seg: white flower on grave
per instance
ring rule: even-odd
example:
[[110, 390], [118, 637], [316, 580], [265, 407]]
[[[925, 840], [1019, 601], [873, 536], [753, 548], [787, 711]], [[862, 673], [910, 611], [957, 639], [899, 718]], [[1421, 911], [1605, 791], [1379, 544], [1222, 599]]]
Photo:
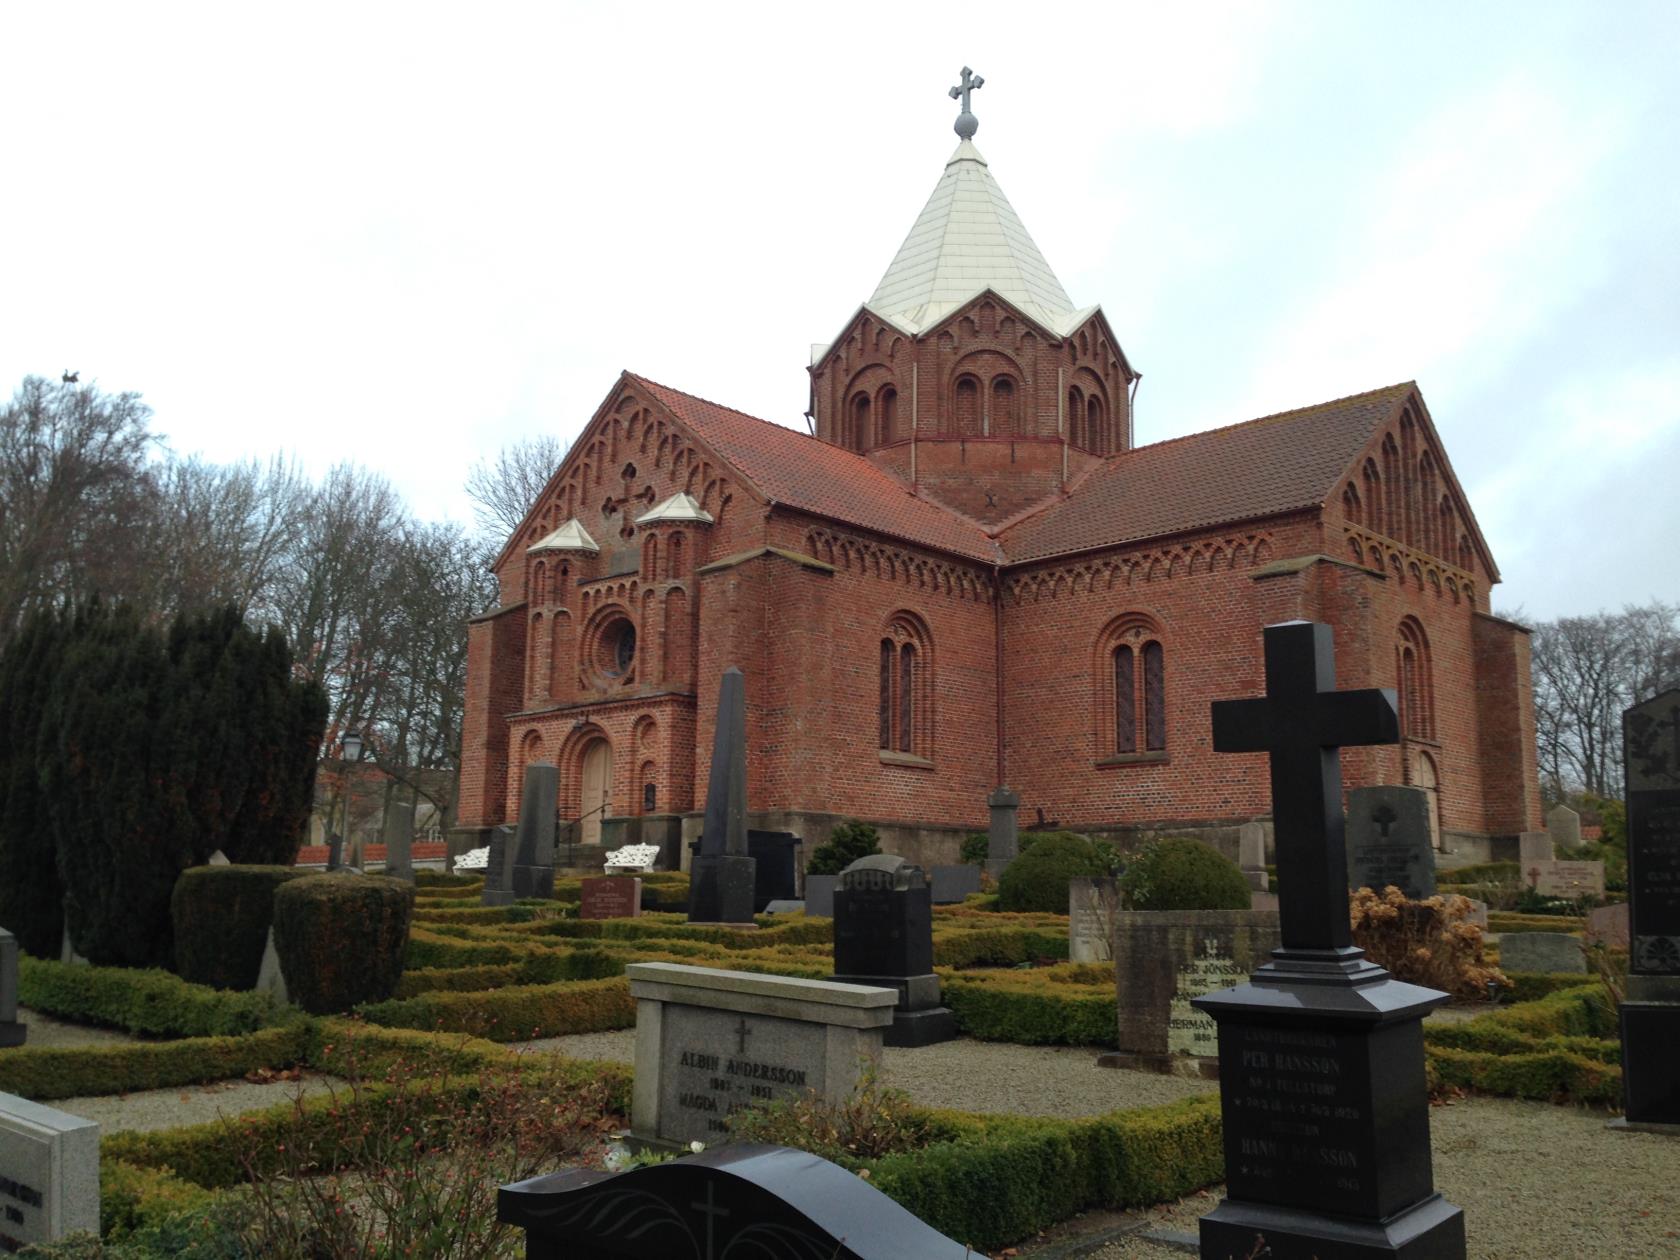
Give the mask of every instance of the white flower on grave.
[[621, 1172], [633, 1163], [633, 1156], [629, 1149], [623, 1144], [616, 1144], [608, 1149], [603, 1158], [603, 1165], [609, 1172]]
[[688, 1145], [691, 1152], [697, 1154], [703, 1152], [705, 1148], [705, 1143], [698, 1140], [694, 1140]]
[[455, 866], [457, 870], [485, 869], [488, 865], [489, 847], [485, 846], [462, 854], [456, 859]]

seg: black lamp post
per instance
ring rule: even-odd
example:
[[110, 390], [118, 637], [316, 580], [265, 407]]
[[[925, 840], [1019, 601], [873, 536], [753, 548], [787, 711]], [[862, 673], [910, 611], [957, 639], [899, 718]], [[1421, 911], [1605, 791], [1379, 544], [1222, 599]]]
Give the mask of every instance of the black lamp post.
[[[359, 762], [363, 746], [363, 737], [357, 730], [346, 730], [341, 739], [341, 758], [347, 766], [344, 778], [344, 833], [346, 845], [352, 845], [350, 832], [352, 815], [351, 802], [353, 791], [353, 773], [347, 768]], [[363, 870], [362, 845], [357, 839], [353, 843], [353, 865]]]

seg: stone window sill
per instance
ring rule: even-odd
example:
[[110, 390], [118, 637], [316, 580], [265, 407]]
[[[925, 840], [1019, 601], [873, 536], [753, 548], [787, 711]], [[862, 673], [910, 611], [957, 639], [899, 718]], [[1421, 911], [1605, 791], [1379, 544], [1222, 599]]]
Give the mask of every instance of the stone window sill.
[[936, 768], [931, 760], [913, 754], [884, 749], [880, 749], [878, 753], [881, 764], [930, 770]]
[[1167, 751], [1151, 751], [1149, 752], [1120, 754], [1100, 759], [1095, 763], [1098, 768], [1104, 768], [1135, 765], [1151, 765], [1166, 764], [1171, 761]]

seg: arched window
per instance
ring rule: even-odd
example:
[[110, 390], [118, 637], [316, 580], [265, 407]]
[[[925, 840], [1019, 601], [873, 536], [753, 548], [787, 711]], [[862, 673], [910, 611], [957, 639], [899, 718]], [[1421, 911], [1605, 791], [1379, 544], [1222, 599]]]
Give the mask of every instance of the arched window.
[[1396, 649], [1398, 688], [1402, 737], [1411, 739], [1432, 740], [1436, 738], [1430, 653], [1427, 638], [1421, 625], [1415, 618], [1407, 617], [1400, 623]]
[[641, 569], [642, 579], [647, 582], [657, 581], [659, 577], [658, 560], [658, 539], [656, 534], [651, 533], [644, 539]]
[[879, 442], [883, 444], [899, 441], [897, 409], [897, 389], [889, 384], [881, 390], [878, 396], [878, 404], [880, 435]]
[[1371, 529], [1381, 533], [1383, 527], [1383, 512], [1381, 479], [1374, 460], [1366, 459], [1362, 475], [1367, 509], [1365, 523]]
[[869, 397], [865, 394], [860, 393], [853, 398], [850, 430], [843, 443], [853, 450], [862, 450], [868, 445], [871, 406]]
[[1432, 554], [1440, 554], [1442, 545], [1436, 534], [1438, 515], [1429, 509], [1437, 502], [1435, 466], [1431, 453], [1425, 452], [1420, 461], [1419, 472], [1423, 508], [1420, 515], [1421, 548]]
[[1351, 481], [1346, 486], [1343, 493], [1344, 516], [1350, 524], [1357, 526], [1362, 523], [1361, 500], [1357, 489]]
[[980, 414], [980, 382], [972, 376], [965, 375], [956, 381], [954, 417], [956, 432], [961, 435], [978, 435], [981, 429]]
[[878, 747], [883, 751], [932, 760], [931, 721], [932, 691], [926, 626], [912, 614], [902, 613], [891, 619], [879, 643]]
[[1164, 654], [1158, 626], [1146, 615], [1128, 612], [1110, 623], [1098, 638], [1098, 758], [1166, 752], [1167, 747]]
[[1008, 376], [999, 376], [993, 379], [989, 429], [993, 436], [1013, 435], [1018, 432], [1016, 409], [1016, 392], [1014, 383]]
[[560, 605], [569, 607], [570, 591], [570, 574], [568, 565], [562, 565], [558, 567], [556, 585], [555, 602]]
[[684, 541], [682, 533], [672, 533], [667, 545], [667, 578], [673, 580], [680, 578], [684, 575]]
[[1386, 512], [1381, 528], [1391, 539], [1402, 540], [1404, 529], [1404, 489], [1401, 476], [1399, 452], [1392, 435], [1386, 435], [1381, 448], [1383, 480], [1386, 490], [1385, 500]]
[[1067, 426], [1066, 441], [1075, 446], [1084, 446], [1083, 438], [1085, 414], [1084, 395], [1078, 387], [1069, 388], [1067, 403]]

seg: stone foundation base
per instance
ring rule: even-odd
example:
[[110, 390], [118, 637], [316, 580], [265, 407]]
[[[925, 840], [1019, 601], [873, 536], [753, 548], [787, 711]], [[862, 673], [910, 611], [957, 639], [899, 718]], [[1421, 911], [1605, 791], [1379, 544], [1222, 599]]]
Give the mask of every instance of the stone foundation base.
[[1463, 1211], [1436, 1194], [1383, 1221], [1362, 1221], [1273, 1206], [1227, 1199], [1200, 1221], [1201, 1256], [1206, 1260], [1253, 1255], [1257, 1236], [1264, 1236], [1271, 1256], [1333, 1257], [1337, 1260], [1462, 1260], [1467, 1252]]
[[1219, 1080], [1219, 1065], [1217, 1057], [1179, 1054], [1145, 1054], [1129, 1052], [1111, 1052], [1098, 1056], [1096, 1063], [1101, 1067], [1153, 1072], [1158, 1074], [1180, 1076], [1194, 1079]]

